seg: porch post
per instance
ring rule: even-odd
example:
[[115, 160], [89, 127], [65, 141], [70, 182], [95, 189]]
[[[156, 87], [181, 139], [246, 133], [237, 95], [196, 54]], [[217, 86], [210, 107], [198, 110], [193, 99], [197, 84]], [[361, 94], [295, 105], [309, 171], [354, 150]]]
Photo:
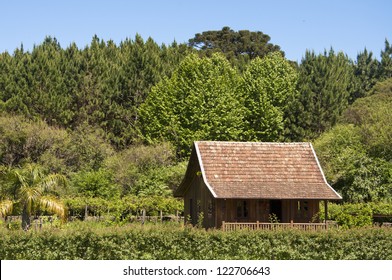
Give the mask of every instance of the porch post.
[[325, 220], [325, 227], [327, 230], [327, 226], [328, 212], [328, 200], [324, 200], [324, 204]]
[[292, 228], [293, 226], [293, 209], [292, 200], [289, 200], [289, 207], [290, 211], [289, 209], [290, 213], [289, 215], [290, 217], [290, 223]]

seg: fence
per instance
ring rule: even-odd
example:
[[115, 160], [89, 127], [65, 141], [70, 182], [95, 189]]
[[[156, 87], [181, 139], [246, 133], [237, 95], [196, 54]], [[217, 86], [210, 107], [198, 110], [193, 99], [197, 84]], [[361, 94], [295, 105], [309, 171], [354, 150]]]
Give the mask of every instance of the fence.
[[247, 230], [277, 230], [292, 229], [296, 229], [308, 231], [327, 230], [330, 225], [325, 223], [262, 223], [258, 222], [248, 223], [226, 222], [222, 222], [222, 231]]
[[[127, 218], [127, 222], [133, 223], [135, 222], [144, 224], [146, 222], [154, 223], [169, 222], [175, 222], [179, 223], [184, 222], [184, 216], [175, 216], [131, 216]], [[44, 225], [52, 226], [54, 221], [57, 219], [52, 216], [40, 216], [36, 217], [31, 215], [30, 220], [30, 229], [41, 230]], [[4, 220], [7, 225], [11, 227], [19, 228], [22, 221], [22, 216], [7, 216]], [[83, 217], [85, 221], [93, 221], [97, 222], [104, 221], [114, 221], [116, 217], [112, 216], [86, 216], [88, 217]], [[81, 217], [75, 216], [71, 216], [67, 218], [69, 222], [81, 220]]]

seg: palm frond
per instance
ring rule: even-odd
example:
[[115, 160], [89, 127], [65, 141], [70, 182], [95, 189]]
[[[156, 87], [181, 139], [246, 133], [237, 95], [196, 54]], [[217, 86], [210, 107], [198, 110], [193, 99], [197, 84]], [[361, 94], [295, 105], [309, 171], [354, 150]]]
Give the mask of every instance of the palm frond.
[[34, 204], [39, 203], [40, 198], [42, 194], [39, 188], [31, 186], [22, 186], [19, 190], [19, 195], [18, 195], [21, 201], [25, 206], [28, 213], [30, 214], [33, 208]]
[[64, 205], [61, 201], [56, 198], [52, 196], [41, 196], [40, 199], [39, 203], [42, 210], [45, 210], [52, 213], [57, 215], [63, 219], [66, 217], [66, 209]]
[[11, 213], [13, 209], [13, 201], [9, 200], [2, 200], [4, 201], [0, 201], [0, 217], [2, 217], [6, 216], [6, 215]]
[[55, 190], [60, 187], [66, 187], [67, 185], [67, 181], [65, 176], [58, 174], [51, 174], [44, 177], [41, 183], [41, 187], [45, 190], [43, 191], [51, 191]]
[[18, 184], [22, 186], [26, 186], [28, 183], [26, 181], [26, 177], [17, 170], [16, 169], [13, 173], [13, 175], [18, 183]]

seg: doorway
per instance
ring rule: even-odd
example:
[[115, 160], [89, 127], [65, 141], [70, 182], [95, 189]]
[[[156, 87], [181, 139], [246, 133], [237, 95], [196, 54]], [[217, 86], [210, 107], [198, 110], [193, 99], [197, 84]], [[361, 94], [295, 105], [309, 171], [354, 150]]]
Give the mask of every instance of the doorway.
[[278, 222], [282, 222], [282, 201], [280, 200], [270, 200], [270, 215], [275, 215], [278, 220]]

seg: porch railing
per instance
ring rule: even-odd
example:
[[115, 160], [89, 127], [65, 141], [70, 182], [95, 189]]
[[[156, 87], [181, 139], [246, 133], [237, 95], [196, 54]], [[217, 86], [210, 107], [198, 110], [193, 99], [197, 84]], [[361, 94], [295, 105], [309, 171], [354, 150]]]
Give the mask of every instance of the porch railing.
[[330, 225], [323, 223], [267, 223], [255, 222], [251, 223], [231, 222], [222, 222], [222, 231], [249, 230], [277, 230], [292, 229], [296, 229], [308, 231], [327, 230]]

